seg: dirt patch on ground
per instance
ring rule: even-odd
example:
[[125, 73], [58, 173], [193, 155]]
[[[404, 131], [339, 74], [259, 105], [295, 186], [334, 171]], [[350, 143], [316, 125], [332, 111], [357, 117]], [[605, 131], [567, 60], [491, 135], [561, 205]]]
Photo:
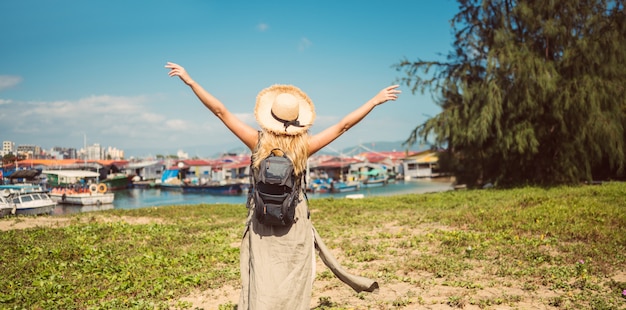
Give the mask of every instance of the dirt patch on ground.
[[[382, 270], [393, 264], [402, 264], [404, 260], [403, 255], [391, 255], [384, 258], [383, 262], [374, 261], [363, 264], [353, 264], [340, 249], [330, 249], [334, 256], [341, 262], [349, 262], [344, 266], [354, 274], [365, 275], [375, 279], [379, 282], [380, 288], [376, 293], [357, 293], [348, 286], [335, 277], [318, 257], [316, 261], [316, 279], [314, 283], [310, 307], [311, 309], [323, 306], [329, 307], [336, 306], [357, 309], [449, 309], [457, 308], [470, 309], [485, 309], [467, 302], [472, 298], [487, 300], [500, 298], [503, 293], [515, 295], [521, 295], [526, 294], [520, 289], [513, 289], [511, 284], [494, 285], [490, 283], [489, 277], [478, 270], [469, 274], [487, 288], [483, 289], [469, 289], [452, 285], [430, 273], [424, 272], [398, 275], [392, 279], [382, 273], [370, 275], [378, 270]], [[218, 289], [213, 289], [201, 292], [196, 292], [178, 300], [192, 305], [190, 309], [202, 309], [209, 310], [218, 309], [227, 305], [233, 306], [237, 304], [240, 292], [240, 287], [229, 285]], [[414, 236], [425, 235], [438, 230], [447, 231], [451, 229], [444, 225], [428, 223], [409, 228], [388, 223], [380, 227], [377, 231], [389, 234], [401, 234], [407, 236]], [[515, 307], [510, 308], [501, 304], [497, 309], [546, 309], [537, 297], [530, 296], [517, 302]], [[546, 292], [547, 297], [551, 292]]]
[[49, 228], [53, 228], [64, 227], [73, 223], [80, 222], [84, 223], [91, 222], [116, 222], [121, 220], [131, 224], [136, 224], [140, 225], [154, 223], [162, 223], [161, 219], [150, 218], [146, 217], [129, 217], [125, 216], [121, 217], [107, 217], [96, 215], [92, 216], [76, 217], [71, 218], [67, 217], [43, 216], [23, 216], [11, 217], [0, 219], [0, 231], [5, 231], [19, 229], [38, 228], [36, 227]]
[[11, 230], [32, 228], [41, 227], [60, 227], [68, 225], [72, 221], [68, 218], [42, 217], [12, 217], [8, 218], [0, 219], [0, 231], [6, 231]]
[[[439, 275], [437, 268], [446, 266], [445, 256], [438, 252], [438, 245], [427, 240], [438, 232], [454, 232], [459, 230], [435, 223], [426, 223], [407, 226], [396, 223], [385, 223], [371, 232], [366, 238], [348, 238], [350, 243], [367, 243], [375, 245], [387, 244], [374, 259], [362, 261], [355, 258], [359, 253], [348, 253], [333, 246], [330, 251], [350, 272], [377, 280], [380, 286], [378, 293], [357, 293], [335, 277], [318, 257], [316, 261], [316, 279], [314, 283], [310, 307], [330, 308], [334, 306], [352, 309], [504, 309], [559, 309], [558, 302], [564, 300], [563, 296], [576, 294], [575, 290], [566, 293], [546, 287], [536, 280], [528, 282], [528, 278], [498, 277], [485, 261], [469, 259], [463, 261], [470, 267], [464, 267], [455, 275]], [[123, 222], [140, 225], [165, 222], [159, 218], [91, 215], [79, 217], [15, 217], [0, 219], [0, 231], [41, 227], [63, 227], [74, 223], [99, 222]], [[233, 309], [239, 299], [240, 289], [237, 282], [225, 284], [220, 288], [194, 292], [171, 302], [172, 309]], [[420, 264], [419, 259], [431, 257], [440, 258], [444, 260], [434, 262], [436, 269], [427, 271], [424, 267], [406, 268], [412, 264]], [[618, 271], [610, 277], [613, 282], [626, 283], [626, 272]], [[346, 242], [346, 235], [324, 241], [328, 244], [339, 245]], [[231, 247], [238, 247], [239, 243], [233, 242]]]

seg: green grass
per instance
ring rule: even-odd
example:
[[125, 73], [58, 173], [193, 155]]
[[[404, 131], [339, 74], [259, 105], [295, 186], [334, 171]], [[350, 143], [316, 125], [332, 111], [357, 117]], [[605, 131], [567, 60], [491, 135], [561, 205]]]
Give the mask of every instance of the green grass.
[[[523, 308], [520, 304], [530, 299], [548, 309], [624, 309], [626, 284], [612, 278], [626, 269], [626, 183], [610, 183], [598, 186], [473, 190], [360, 199], [316, 199], [311, 201], [312, 217], [315, 226], [330, 248], [337, 248], [345, 267], [378, 280], [382, 285], [406, 284], [409, 288], [400, 295], [376, 299], [362, 293], [351, 297], [363, 307], [321, 296], [318, 309], [394, 309], [427, 304], [440, 304], [455, 308], [474, 305], [482, 309], [497, 307]], [[109, 211], [68, 215], [71, 224], [59, 227], [0, 231], [0, 309], [151, 309], [192, 308], [190, 304], [176, 301], [189, 293], [239, 284], [239, 243], [246, 214], [244, 205], [197, 205]], [[318, 270], [317, 280], [334, 280], [328, 271]], [[488, 289], [502, 291], [495, 295], [476, 294]], [[442, 287], [455, 293], [436, 295]], [[1, 221], [20, 221], [29, 219], [9, 218]], [[227, 304], [219, 309], [232, 309], [235, 305]], [[536, 295], [547, 292], [544, 298]]]

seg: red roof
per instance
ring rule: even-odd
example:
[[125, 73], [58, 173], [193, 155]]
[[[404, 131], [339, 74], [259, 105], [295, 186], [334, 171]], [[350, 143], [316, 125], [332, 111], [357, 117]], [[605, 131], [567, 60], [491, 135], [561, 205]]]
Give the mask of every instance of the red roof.
[[224, 164], [224, 168], [231, 169], [243, 168], [244, 167], [250, 166], [251, 162], [251, 158], [249, 156], [246, 158], [240, 158], [238, 161], [227, 163]]
[[124, 167], [128, 165], [129, 161], [127, 160], [95, 160], [86, 162], [95, 162], [103, 166], [108, 166], [113, 165], [117, 167]]
[[212, 164], [210, 161], [199, 159], [190, 159], [188, 160], [183, 160], [179, 162], [181, 162], [186, 166], [212, 166]]
[[321, 162], [320, 162], [315, 165], [315, 168], [334, 168], [347, 167], [354, 163], [361, 162], [360, 160], [354, 158], [348, 157], [335, 157]]
[[396, 161], [418, 153], [414, 151], [409, 152], [401, 151], [390, 151], [388, 152], [365, 152], [358, 155], [359, 157], [363, 157], [369, 162], [373, 163], [377, 163], [382, 161], [386, 159], [389, 159], [393, 161]]
[[[214, 169], [224, 168], [228, 169], [245, 167], [250, 165], [250, 155], [244, 155], [240, 156], [228, 156], [222, 157], [215, 159], [194, 159], [177, 161], [183, 163], [184, 167], [203, 166], [211, 167]], [[170, 169], [177, 169], [177, 164], [174, 164]]]
[[[83, 165], [85, 162], [90, 163], [96, 163], [105, 166], [114, 165], [118, 167], [123, 167], [128, 164], [128, 160], [87, 160], [87, 161], [80, 159], [25, 159], [16, 163], [20, 167], [36, 166], [57, 167], [68, 166]], [[15, 163], [11, 164], [5, 166], [10, 167], [15, 166]]]

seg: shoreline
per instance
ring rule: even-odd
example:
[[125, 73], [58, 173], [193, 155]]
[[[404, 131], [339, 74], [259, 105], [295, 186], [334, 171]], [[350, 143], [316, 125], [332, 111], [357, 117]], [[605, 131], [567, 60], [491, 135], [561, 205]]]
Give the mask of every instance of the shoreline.
[[[154, 189], [130, 189], [116, 192], [116, 196], [113, 204], [98, 207], [90, 206], [78, 206], [58, 204], [52, 214], [48, 217], [40, 217], [52, 219], [79, 213], [91, 213], [114, 209], [121, 209], [125, 210], [158, 207], [185, 205], [212, 204], [245, 205], [247, 198], [247, 194], [236, 196], [218, 196], [191, 194], [185, 194]], [[330, 198], [339, 199], [370, 198], [380, 196], [388, 197], [402, 195], [437, 193], [454, 190], [453, 184], [450, 178], [425, 179], [399, 180], [380, 187], [364, 188], [354, 191], [335, 193], [307, 193], [308, 199], [323, 199]], [[3, 219], [12, 219], [16, 221], [29, 221], [33, 217], [21, 217], [10, 216], [0, 219], [4, 223]]]
[[386, 193], [381, 193], [373, 196], [392, 196], [410, 194], [422, 194], [435, 193], [449, 191], [455, 190], [454, 189], [453, 183], [448, 180], [441, 180], [425, 179], [423, 180], [417, 180], [403, 181], [406, 182], [413, 182], [421, 184], [428, 184], [427, 186], [421, 187], [417, 187], [413, 189], [408, 189], [405, 191], [401, 191]]

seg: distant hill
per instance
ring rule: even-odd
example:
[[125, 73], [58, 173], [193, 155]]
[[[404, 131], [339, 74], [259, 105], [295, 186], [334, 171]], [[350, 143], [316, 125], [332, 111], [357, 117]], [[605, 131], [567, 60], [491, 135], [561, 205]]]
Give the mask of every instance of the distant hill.
[[[216, 158], [226, 153], [238, 154], [245, 153], [249, 153], [248, 149], [238, 143], [218, 145], [207, 145], [187, 146], [176, 149], [134, 149], [126, 150], [127, 153], [136, 156], [141, 157], [161, 155], [175, 155], [179, 149], [187, 153], [192, 158]], [[327, 147], [322, 149], [318, 154], [324, 154], [339, 155], [337, 154], [352, 155], [371, 151], [375, 152], [394, 151], [421, 151], [429, 149], [430, 145], [413, 145], [410, 148], [402, 145], [402, 141], [379, 141], [377, 142], [371, 142], [363, 143], [338, 150]]]
[[[319, 154], [332, 154], [336, 155], [339, 153], [346, 155], [353, 155], [366, 152], [404, 151], [421, 151], [430, 149], [430, 145], [414, 145], [410, 147], [403, 146], [401, 141], [392, 142], [388, 141], [381, 141], [377, 142], [369, 142], [344, 148], [340, 150], [334, 150], [327, 147], [322, 149]], [[239, 147], [228, 150], [227, 152], [237, 154], [247, 152], [247, 148], [243, 147]], [[221, 153], [216, 153], [213, 157], [221, 156]]]
[[[410, 146], [402, 145], [403, 141], [398, 141], [394, 142], [388, 141], [380, 141], [378, 142], [372, 142], [364, 143], [350, 147], [345, 148], [341, 150], [341, 153], [348, 154], [355, 154], [372, 151], [374, 152], [397, 151], [421, 151], [425, 150], [430, 149], [430, 145], [416, 145]], [[324, 153], [336, 153], [324, 148], [322, 151]]]

